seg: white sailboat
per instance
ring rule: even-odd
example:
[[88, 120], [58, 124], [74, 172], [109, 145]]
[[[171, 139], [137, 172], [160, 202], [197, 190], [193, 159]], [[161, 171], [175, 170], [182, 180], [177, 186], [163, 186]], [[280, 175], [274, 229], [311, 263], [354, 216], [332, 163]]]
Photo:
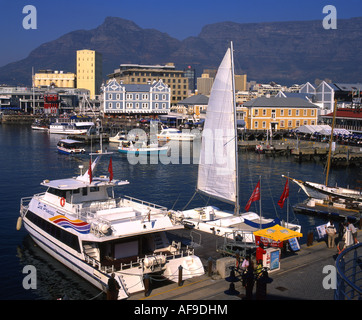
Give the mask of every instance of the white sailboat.
[[284, 176], [289, 179], [293, 182], [300, 186], [300, 187], [306, 194], [310, 198], [314, 199], [325, 200], [335, 198], [345, 201], [355, 202], [360, 205], [362, 205], [362, 191], [346, 188], [335, 186], [336, 187], [328, 186], [328, 180], [330, 168], [332, 151], [333, 136], [334, 130], [335, 120], [337, 108], [337, 102], [335, 101], [332, 126], [331, 131], [331, 135], [327, 163], [327, 167], [325, 184], [305, 181]]
[[[240, 213], [239, 196], [239, 180], [238, 169], [236, 111], [234, 83], [233, 50], [232, 45], [227, 51], [219, 67], [212, 89], [207, 110], [201, 145], [197, 185], [197, 192], [233, 205], [234, 212], [223, 211], [213, 206], [202, 207], [175, 213], [186, 225], [202, 231], [232, 238], [238, 235], [247, 243], [255, 243], [253, 231], [276, 224], [273, 219], [267, 219], [253, 212]], [[289, 228], [299, 232], [301, 226], [289, 224]]]

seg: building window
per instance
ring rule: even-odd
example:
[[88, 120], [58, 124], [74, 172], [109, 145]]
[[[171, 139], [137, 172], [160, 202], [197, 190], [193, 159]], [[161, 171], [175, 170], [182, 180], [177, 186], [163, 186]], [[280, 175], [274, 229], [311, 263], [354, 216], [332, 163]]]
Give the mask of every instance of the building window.
[[266, 128], [266, 122], [264, 120], [262, 123], [262, 127], [265, 128]]
[[311, 120], [311, 125], [315, 125], [315, 121], [313, 120]]
[[314, 116], [315, 114], [315, 110], [313, 110], [315, 109], [311, 110], [311, 116]]
[[266, 116], [266, 109], [263, 109], [263, 116]]
[[116, 104], [116, 108], [119, 109], [120, 109], [120, 103], [118, 101]]
[[296, 116], [299, 116], [299, 110], [296, 110]]
[[288, 111], [288, 116], [292, 116], [292, 110], [290, 108]]
[[290, 119], [288, 122], [288, 127], [292, 127], [292, 121]]
[[132, 100], [133, 98], [133, 94], [127, 94], [126, 97], [127, 100]]
[[258, 109], [255, 109], [254, 112], [254, 116], [258, 116]]
[[256, 120], [254, 123], [254, 127], [257, 128], [258, 128], [258, 122]]
[[308, 123], [307, 119], [306, 121], [305, 119], [303, 122], [303, 125], [307, 125]]
[[280, 116], [284, 116], [284, 109], [281, 109], [280, 112]]
[[144, 109], [148, 109], [148, 103], [142, 103], [142, 108]]
[[162, 109], [166, 109], [166, 103], [162, 103]]
[[272, 110], [272, 114], [271, 115], [272, 119], [275, 119], [276, 117], [276, 110], [274, 110], [276, 109]]
[[127, 109], [131, 109], [133, 105], [131, 104], [133, 103], [126, 103], [126, 107]]
[[158, 109], [159, 108], [159, 104], [157, 103], [155, 103], [155, 109]]
[[280, 127], [284, 128], [285, 124], [284, 120], [281, 120], [280, 123]]
[[298, 119], [296, 122], [296, 127], [299, 127], [300, 125], [300, 121]]
[[138, 109], [139, 109], [139, 103], [135, 103], [135, 108]]
[[307, 110], [305, 108], [303, 111], [304, 116], [307, 116]]
[[109, 94], [108, 96], [109, 100], [112, 100], [112, 94]]
[[142, 100], [147, 100], [148, 98], [148, 94], [142, 94]]

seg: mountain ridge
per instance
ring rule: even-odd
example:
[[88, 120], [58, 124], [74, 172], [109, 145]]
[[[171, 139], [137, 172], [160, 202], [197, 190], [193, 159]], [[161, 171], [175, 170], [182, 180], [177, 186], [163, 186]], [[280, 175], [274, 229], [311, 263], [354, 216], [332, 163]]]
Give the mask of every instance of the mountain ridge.
[[31, 85], [31, 67], [35, 70], [44, 69], [63, 70], [67, 72], [75, 72], [76, 50], [89, 49], [101, 52], [103, 57], [103, 79], [124, 63], [147, 64], [162, 64], [173, 61], [178, 69], [182, 69], [189, 65], [195, 67], [199, 76], [205, 68], [217, 68], [230, 41], [234, 42], [236, 73], [247, 73], [248, 79], [263, 82], [275, 81], [284, 84], [302, 83], [308, 81], [312, 82], [316, 79], [328, 78], [336, 82], [359, 82], [361, 78], [362, 58], [358, 53], [362, 51], [362, 17], [338, 20], [337, 29], [325, 30], [322, 26], [322, 21], [294, 21], [251, 23], [239, 23], [228, 21], [205, 25], [197, 36], [192, 36], [182, 40], [175, 39], [166, 33], [153, 29], [143, 29], [132, 21], [116, 17], [106, 17], [103, 23], [93, 29], [87, 30], [76, 30], [65, 34], [54, 40], [44, 43], [31, 51], [26, 58], [0, 67], [0, 82], [12, 85]]

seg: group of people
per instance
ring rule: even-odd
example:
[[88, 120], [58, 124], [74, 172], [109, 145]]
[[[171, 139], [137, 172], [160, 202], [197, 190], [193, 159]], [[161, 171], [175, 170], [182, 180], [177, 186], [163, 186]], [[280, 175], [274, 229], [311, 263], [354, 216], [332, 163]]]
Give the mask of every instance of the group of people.
[[[327, 223], [326, 228], [326, 233], [328, 237], [327, 244], [329, 249], [330, 248], [334, 248], [336, 239], [338, 237], [339, 242], [338, 240], [337, 249], [339, 255], [345, 248], [346, 248], [348, 244], [353, 243], [351, 244], [358, 243], [357, 236], [357, 230], [355, 226], [349, 221], [340, 224], [339, 230], [338, 233], [336, 227], [331, 219], [328, 223]], [[349, 234], [352, 236], [352, 240], [348, 239], [347, 238]]]
[[241, 265], [242, 281], [246, 293], [245, 298], [247, 300], [251, 300], [253, 296], [253, 290], [256, 282], [256, 300], [265, 300], [267, 292], [267, 284], [271, 282], [271, 280], [268, 275], [267, 269], [263, 267], [262, 259], [265, 252], [264, 247], [261, 242], [256, 251], [256, 267], [254, 267], [254, 263], [249, 256], [245, 257]]

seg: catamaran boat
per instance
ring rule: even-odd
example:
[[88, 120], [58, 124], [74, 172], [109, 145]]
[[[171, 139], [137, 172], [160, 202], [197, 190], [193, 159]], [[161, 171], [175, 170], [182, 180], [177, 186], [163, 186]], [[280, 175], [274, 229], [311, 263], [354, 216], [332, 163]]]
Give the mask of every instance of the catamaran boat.
[[75, 116], [73, 116], [69, 118], [71, 119], [67, 119], [63, 121], [61, 119], [57, 119], [56, 122], [51, 123], [49, 126], [49, 133], [54, 134], [62, 134], [66, 135], [77, 134], [86, 134], [90, 128], [94, 127], [96, 125], [91, 120], [89, 117]]
[[83, 143], [83, 142], [77, 140], [69, 139], [61, 139], [57, 144], [57, 149], [59, 153], [64, 154], [70, 155], [75, 154], [81, 154], [85, 153], [85, 149], [82, 147]]
[[[259, 214], [247, 211], [241, 214], [239, 204], [239, 188], [236, 111], [234, 85], [233, 50], [231, 45], [224, 57], [218, 70], [211, 92], [207, 109], [200, 153], [197, 184], [196, 192], [232, 205], [234, 206], [234, 212], [224, 211], [212, 206], [201, 207], [184, 211], [172, 212], [176, 219], [180, 219], [185, 226], [224, 237], [234, 238], [238, 237], [248, 244], [255, 243], [254, 231], [272, 226], [279, 223], [278, 219], [268, 219]], [[288, 222], [287, 227], [292, 230], [300, 232], [302, 226]]]
[[168, 150], [169, 150], [169, 146], [159, 146], [158, 143], [153, 143], [147, 144], [146, 141], [138, 141], [134, 142], [130, 141], [121, 141], [118, 147], [118, 151], [121, 153], [132, 154], [138, 155], [139, 154], [149, 155], [147, 154], [167, 154]]
[[157, 136], [157, 138], [161, 141], [177, 140], [180, 141], [192, 141], [197, 137], [196, 134], [195, 134], [188, 132], [179, 130], [175, 128], [165, 128], [165, 126]]
[[204, 270], [200, 259], [194, 253], [193, 249], [175, 242], [169, 243], [167, 236], [167, 231], [183, 229], [183, 225], [172, 222], [165, 207], [127, 196], [116, 198], [114, 194], [114, 187], [125, 186], [130, 182], [113, 179], [112, 157], [108, 168], [109, 176], [94, 177], [93, 174], [102, 154], [99, 154], [86, 172], [72, 178], [56, 180], [45, 180], [40, 184], [47, 188], [45, 192], [21, 199], [20, 214], [17, 225], [18, 230], [23, 223], [33, 240], [48, 253], [95, 286], [106, 292], [108, 280], [113, 272], [121, 288], [117, 299], [125, 299], [132, 293], [144, 290], [143, 277], [147, 274], [161, 274], [172, 281], [177, 281], [179, 265], [183, 267], [183, 279], [204, 274]]

